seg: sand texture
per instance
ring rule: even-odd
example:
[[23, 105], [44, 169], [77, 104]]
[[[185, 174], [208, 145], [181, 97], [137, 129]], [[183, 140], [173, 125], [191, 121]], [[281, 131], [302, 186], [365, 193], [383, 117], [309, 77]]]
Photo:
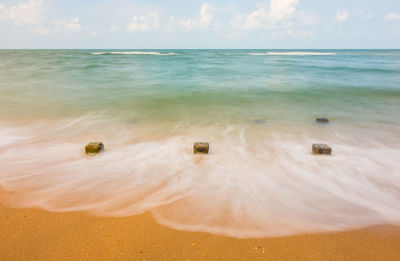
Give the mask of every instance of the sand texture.
[[276, 238], [250, 239], [240, 239], [218, 236], [210, 234], [175, 230], [162, 226], [155, 222], [149, 214], [129, 217], [98, 217], [82, 212], [73, 212], [55, 213], [37, 209], [19, 209], [11, 208], [2, 204], [0, 208], [0, 260], [4, 261], [9, 260], [400, 260], [400, 228], [391, 226], [377, 226], [354, 231], [312, 235], [300, 235]]

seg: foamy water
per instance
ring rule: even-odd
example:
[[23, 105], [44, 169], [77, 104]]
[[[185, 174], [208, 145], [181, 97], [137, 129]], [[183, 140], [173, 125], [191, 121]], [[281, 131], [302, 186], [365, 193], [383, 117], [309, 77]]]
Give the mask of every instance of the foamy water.
[[115, 55], [158, 55], [165, 56], [174, 55], [178, 55], [175, 53], [171, 53], [173, 52], [167, 53], [154, 52], [136, 51], [112, 51], [110, 52], [93, 52], [90, 54], [97, 55], [102, 55], [106, 54]]
[[[359, 130], [362, 137], [369, 137], [366, 143], [349, 128], [320, 126], [316, 124], [301, 126], [272, 126], [255, 124], [192, 126], [186, 125], [167, 125], [153, 132], [151, 127], [138, 123], [130, 126], [111, 120], [86, 117], [58, 122], [44, 122], [22, 127], [1, 127], [0, 182], [3, 189], [20, 192], [11, 201], [19, 207], [38, 207], [53, 211], [65, 211], [86, 210], [98, 215], [125, 216], [140, 214], [149, 211], [161, 223], [174, 228], [223, 234], [238, 237], [275, 236], [356, 228], [381, 223], [400, 223], [400, 196], [399, 163], [400, 152], [396, 144], [400, 142], [399, 127], [395, 136], [392, 129], [382, 130], [377, 135], [374, 130]], [[84, 155], [83, 146], [89, 140], [102, 140], [105, 144], [105, 152], [93, 157]], [[311, 143], [325, 141], [333, 147], [333, 156], [316, 156], [311, 154]], [[192, 155], [193, 142], [198, 140], [210, 141], [211, 149], [209, 155]], [[383, 142], [381, 135], [391, 136], [391, 141]], [[284, 130], [292, 127], [293, 132]], [[113, 124], [111, 128], [103, 125]]]
[[[37, 207], [52, 211], [84, 211], [103, 216], [129, 216], [149, 212], [160, 223], [173, 228], [239, 237], [262, 237], [345, 230], [380, 224], [400, 224], [400, 127], [399, 54], [391, 51], [332, 51], [336, 55], [282, 56], [275, 55], [258, 57], [243, 54], [254, 50], [180, 50], [177, 56], [139, 55], [91, 55], [92, 50], [66, 51], [0, 51], [0, 188], [12, 192], [5, 200], [15, 207]], [[85, 156], [83, 147], [90, 141], [103, 141], [106, 150], [97, 156]], [[332, 156], [317, 156], [310, 153], [312, 143], [327, 143], [334, 149]], [[208, 155], [194, 155], [192, 150], [194, 141], [209, 141], [211, 150]], [[323, 116], [330, 118], [330, 124], [317, 124], [314, 118]], [[121, 52], [115, 49], [100, 52]], [[148, 51], [163, 53], [171, 51]]]
[[249, 53], [249, 55], [290, 55], [299, 55], [304, 56], [309, 55], [318, 56], [335, 55], [335, 53], [329, 52], [264, 52], [262, 53]]

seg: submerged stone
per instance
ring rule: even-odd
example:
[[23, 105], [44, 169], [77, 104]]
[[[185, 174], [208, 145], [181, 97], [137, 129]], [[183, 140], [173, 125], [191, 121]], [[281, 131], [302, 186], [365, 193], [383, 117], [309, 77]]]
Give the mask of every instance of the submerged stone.
[[201, 153], [208, 154], [209, 148], [209, 143], [207, 142], [195, 142], [194, 145], [193, 149], [193, 153]]
[[266, 124], [266, 121], [262, 119], [257, 119], [253, 121], [255, 124], [262, 125]]
[[312, 150], [313, 154], [322, 154], [331, 155], [332, 149], [326, 144], [313, 144], [312, 146]]
[[101, 142], [91, 142], [85, 146], [85, 153], [88, 154], [95, 154], [99, 153], [104, 150], [104, 144]]
[[139, 123], [139, 120], [135, 119], [131, 119], [127, 122], [130, 124], [134, 125]]
[[317, 117], [316, 122], [321, 123], [329, 123], [329, 119], [324, 117], [320, 117], [322, 118], [318, 118]]

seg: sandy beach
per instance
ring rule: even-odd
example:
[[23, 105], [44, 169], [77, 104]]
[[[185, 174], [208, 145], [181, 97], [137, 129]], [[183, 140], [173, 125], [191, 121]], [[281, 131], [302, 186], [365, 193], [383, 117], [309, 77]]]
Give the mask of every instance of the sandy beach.
[[149, 214], [127, 217], [98, 217], [82, 212], [71, 212], [55, 213], [37, 209], [16, 209], [4, 204], [4, 193], [2, 194], [0, 209], [0, 260], [153, 260], [400, 260], [400, 228], [391, 226], [376, 226], [359, 230], [344, 232], [310, 235], [301, 235], [273, 238], [239, 239], [203, 233], [181, 231], [172, 229], [162, 226], [155, 222]]

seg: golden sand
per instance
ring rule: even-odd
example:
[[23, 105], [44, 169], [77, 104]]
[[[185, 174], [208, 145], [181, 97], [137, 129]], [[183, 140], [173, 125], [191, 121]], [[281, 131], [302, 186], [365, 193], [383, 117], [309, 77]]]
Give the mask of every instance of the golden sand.
[[240, 239], [195, 232], [179, 231], [157, 224], [149, 214], [129, 217], [98, 217], [82, 212], [53, 213], [38, 209], [19, 209], [11, 208], [2, 204], [0, 208], [0, 260], [153, 260], [400, 260], [400, 228], [391, 226], [377, 226], [354, 231], [311, 235], [304, 235], [274, 238], [252, 239]]

